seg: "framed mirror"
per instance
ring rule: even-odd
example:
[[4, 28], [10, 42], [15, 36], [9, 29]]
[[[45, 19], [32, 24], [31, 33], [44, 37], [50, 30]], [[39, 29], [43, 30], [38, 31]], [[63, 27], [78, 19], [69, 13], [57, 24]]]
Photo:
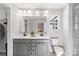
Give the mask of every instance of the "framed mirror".
[[27, 32], [32, 33], [30, 32], [36, 33], [43, 32], [47, 32], [47, 28], [46, 30], [47, 24], [47, 17], [45, 16], [22, 16], [21, 24], [21, 28], [23, 31], [21, 32]]

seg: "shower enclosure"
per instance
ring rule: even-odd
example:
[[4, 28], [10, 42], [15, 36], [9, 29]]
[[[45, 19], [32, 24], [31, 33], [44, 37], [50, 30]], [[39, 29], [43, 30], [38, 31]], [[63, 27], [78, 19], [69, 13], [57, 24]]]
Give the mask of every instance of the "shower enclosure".
[[75, 56], [79, 56], [79, 3], [74, 3], [73, 6], [73, 55]]

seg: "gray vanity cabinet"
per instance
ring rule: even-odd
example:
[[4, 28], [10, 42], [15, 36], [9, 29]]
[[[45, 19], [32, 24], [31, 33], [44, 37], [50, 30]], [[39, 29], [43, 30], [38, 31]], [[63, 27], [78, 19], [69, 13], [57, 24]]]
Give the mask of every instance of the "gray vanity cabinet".
[[42, 40], [38, 39], [40, 40], [36, 40], [36, 55], [39, 56], [48, 56], [49, 52], [48, 54], [48, 40], [47, 39], [45, 40], [46, 39]]
[[13, 46], [13, 55], [16, 56], [27, 56], [28, 54], [28, 44], [27, 40], [21, 39], [15, 39], [13, 43], [14, 43]]
[[48, 44], [49, 40], [47, 39], [14, 39], [13, 42], [13, 55], [16, 56], [48, 56], [49, 55], [48, 50]]

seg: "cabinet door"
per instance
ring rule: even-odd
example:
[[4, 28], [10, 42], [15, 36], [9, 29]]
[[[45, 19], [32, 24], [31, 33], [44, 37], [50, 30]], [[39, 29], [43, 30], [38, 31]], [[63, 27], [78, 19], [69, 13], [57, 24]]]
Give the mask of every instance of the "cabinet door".
[[28, 50], [27, 41], [25, 40], [20, 41], [22, 40], [15, 40], [14, 42], [13, 51], [13, 55], [16, 56], [27, 56], [28, 54]]
[[36, 45], [36, 55], [39, 56], [48, 56], [48, 42], [42, 41], [43, 40], [39, 41], [41, 40], [37, 40]]

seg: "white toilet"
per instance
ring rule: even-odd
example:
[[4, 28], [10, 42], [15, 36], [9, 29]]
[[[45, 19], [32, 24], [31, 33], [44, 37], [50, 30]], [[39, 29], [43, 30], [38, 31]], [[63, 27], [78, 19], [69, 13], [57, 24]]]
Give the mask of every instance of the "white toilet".
[[57, 56], [63, 56], [64, 55], [64, 51], [63, 48], [59, 47], [54, 47], [55, 52]]
[[60, 46], [59, 45], [59, 39], [52, 39], [52, 43], [54, 47], [54, 50], [56, 54], [56, 56], [63, 56], [64, 54], [64, 48]]

